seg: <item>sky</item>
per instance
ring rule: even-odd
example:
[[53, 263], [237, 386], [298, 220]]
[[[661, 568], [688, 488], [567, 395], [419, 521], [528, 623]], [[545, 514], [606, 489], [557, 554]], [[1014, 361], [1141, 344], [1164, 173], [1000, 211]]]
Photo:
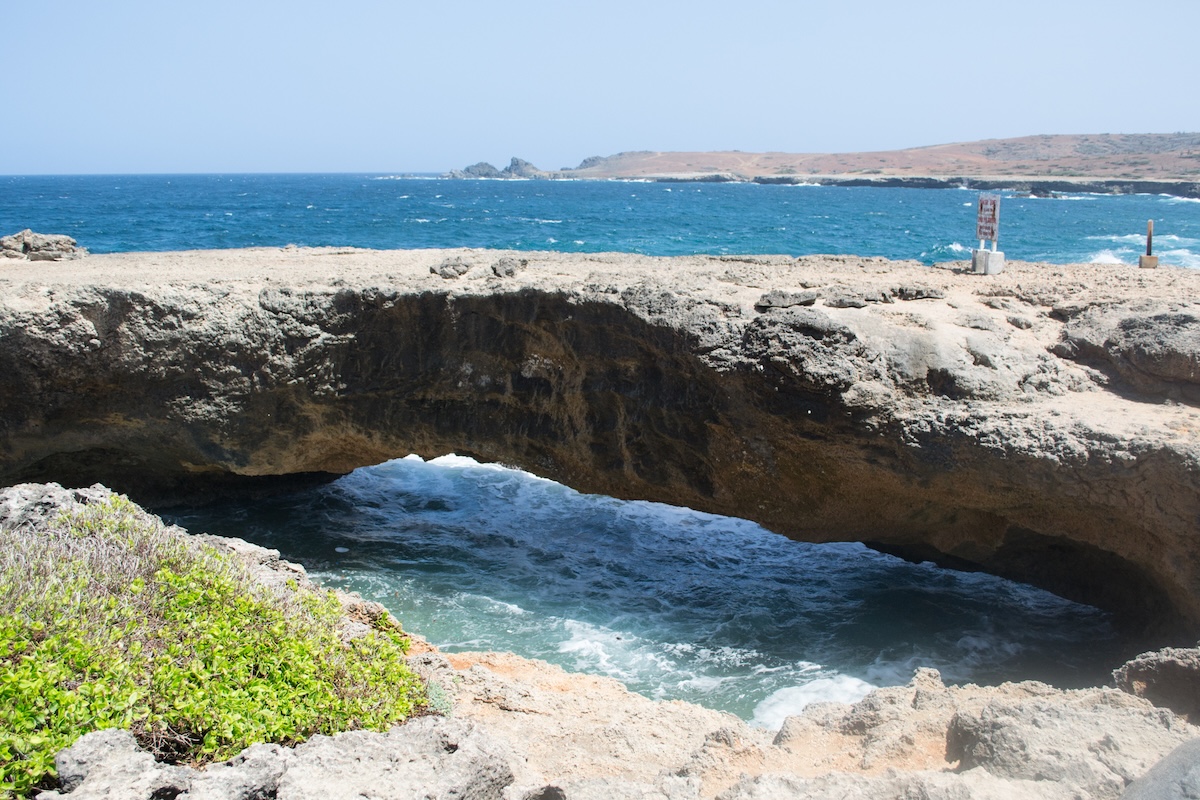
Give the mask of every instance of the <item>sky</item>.
[[0, 93], [8, 110], [0, 134], [0, 174], [307, 172], [440, 172], [485, 160], [502, 167], [517, 155], [547, 170], [575, 166], [586, 157], [635, 150], [853, 152], [1037, 134], [1200, 131], [1200, 66], [1195, 59], [1200, 0], [1015, 0], [923, 2], [768, 0], [665, 2], [642, 0], [375, 1], [147, 0], [0, 0], [8, 24], [0, 54]]

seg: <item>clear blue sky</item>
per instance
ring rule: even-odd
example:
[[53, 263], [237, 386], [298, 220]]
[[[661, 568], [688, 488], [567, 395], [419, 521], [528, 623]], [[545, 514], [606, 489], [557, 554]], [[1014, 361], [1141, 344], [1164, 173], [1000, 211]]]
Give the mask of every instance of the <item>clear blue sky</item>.
[[549, 170], [625, 150], [857, 151], [1044, 133], [1200, 131], [1200, 62], [1196, 61], [1200, 0], [1118, 0], [771, 1], [710, 2], [519, 0], [478, 2], [182, 0], [9, 0], [0, 59], [0, 92], [7, 112], [0, 133], [0, 174], [168, 172], [441, 171], [486, 159], [502, 166], [515, 154]]

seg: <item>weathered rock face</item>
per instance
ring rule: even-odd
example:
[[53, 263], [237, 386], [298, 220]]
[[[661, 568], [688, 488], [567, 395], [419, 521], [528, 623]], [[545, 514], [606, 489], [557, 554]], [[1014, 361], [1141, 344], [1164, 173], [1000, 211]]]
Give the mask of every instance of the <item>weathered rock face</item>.
[[[821, 704], [787, 720], [779, 734], [751, 728], [734, 718], [685, 703], [659, 703], [631, 694], [611, 679], [565, 673], [556, 667], [506, 654], [462, 654], [448, 658], [434, 652], [414, 659], [451, 688], [454, 718], [426, 717], [382, 733], [354, 732], [315, 738], [293, 749], [256, 744], [229, 761], [197, 770], [155, 762], [126, 731], [108, 730], [86, 735], [56, 757], [61, 788], [38, 798], [203, 798], [207, 800], [431, 797], [586, 800], [617, 798], [671, 800], [796, 798], [800, 800], [942, 798], [1116, 798], [1169, 753], [1177, 763], [1199, 730], [1148, 702], [1108, 689], [1064, 691], [1032, 682], [991, 687], [944, 687], [935, 671], [921, 670], [908, 686], [877, 690], [856, 705]], [[1159, 772], [1179, 772], [1170, 759]]]
[[0, 258], [25, 259], [32, 261], [54, 261], [79, 258], [87, 254], [87, 250], [77, 246], [77, 241], [68, 236], [41, 234], [26, 229], [14, 234], [0, 238]]
[[1158, 651], [1141, 654], [1113, 672], [1113, 681], [1118, 688], [1135, 695], [1149, 699], [1157, 705], [1168, 708], [1190, 720], [1200, 721], [1200, 648], [1165, 648]]
[[409, 722], [384, 734], [355, 731], [328, 737], [319, 735], [293, 749], [272, 745], [254, 745], [227, 762], [199, 770], [160, 763], [138, 747], [131, 732], [112, 728], [88, 734], [56, 756], [56, 766], [62, 790], [39, 793], [41, 800], [66, 797], [76, 800], [152, 800], [165, 797], [223, 800], [272, 797], [281, 800], [348, 800], [368, 796], [382, 800], [408, 800], [415, 797], [459, 797], [477, 800], [501, 800], [513, 779], [507, 750], [472, 723], [438, 717], [429, 717]]
[[[415, 636], [409, 662], [444, 698], [439, 709], [454, 718], [419, 718], [386, 733], [354, 732], [314, 738], [294, 749], [256, 743], [229, 761], [198, 770], [154, 761], [125, 730], [91, 732], [56, 755], [59, 787], [39, 798], [192, 798], [196, 800], [452, 797], [516, 800], [676, 800], [774, 798], [948, 798], [1117, 798], [1128, 783], [1131, 797], [1187, 796], [1195, 784], [1195, 726], [1144, 699], [1110, 689], [1062, 691], [1034, 681], [990, 687], [944, 685], [935, 670], [918, 669], [908, 686], [877, 689], [856, 704], [820, 703], [786, 719], [778, 732], [752, 728], [729, 715], [679, 701], [656, 702], [632, 693], [612, 678], [572, 674], [548, 664], [499, 653], [441, 654]], [[102, 486], [67, 491], [56, 485], [25, 484], [0, 491], [0, 526], [41, 526], [64, 506], [102, 501], [110, 493]], [[263, 583], [295, 582], [310, 587], [302, 566], [280, 561], [278, 553], [236, 539], [206, 536], [197, 538], [243, 559]], [[347, 632], [373, 604], [355, 596], [341, 595]]]
[[[875, 259], [774, 257], [654, 259], [631, 256], [438, 251], [386, 252], [287, 249], [90, 257], [53, 276], [9, 270], [0, 275], [0, 480], [102, 481], [144, 500], [186, 499], [279, 480], [318, 479], [412, 452], [429, 457], [452, 451], [523, 467], [585, 491], [660, 501], [753, 519], [792, 537], [814, 540], [859, 539], [893, 552], [1026, 580], [1162, 627], [1200, 630], [1200, 441], [1184, 363], [1194, 357], [1185, 325], [1200, 274], [1013, 264], [1004, 275], [986, 278]], [[1156, 345], [1152, 384], [1119, 369], [1106, 373], [1049, 351], [1083, 337], [1063, 309], [1097, 309]], [[760, 301], [802, 292], [807, 306]]]

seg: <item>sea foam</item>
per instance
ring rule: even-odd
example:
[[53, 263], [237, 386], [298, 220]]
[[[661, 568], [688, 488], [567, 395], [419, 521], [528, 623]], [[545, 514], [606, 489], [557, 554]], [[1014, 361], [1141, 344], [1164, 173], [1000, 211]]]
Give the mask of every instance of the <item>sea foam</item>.
[[816, 679], [803, 685], [787, 687], [776, 691], [756, 705], [751, 721], [756, 726], [772, 730], [780, 729], [787, 717], [799, 714], [809, 705], [826, 702], [845, 703], [856, 703], [877, 687], [860, 679], [845, 675], [836, 675]]

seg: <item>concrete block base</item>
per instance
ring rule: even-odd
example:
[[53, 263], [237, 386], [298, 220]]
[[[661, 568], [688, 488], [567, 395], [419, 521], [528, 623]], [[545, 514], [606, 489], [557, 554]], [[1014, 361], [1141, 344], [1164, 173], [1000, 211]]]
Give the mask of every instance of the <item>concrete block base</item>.
[[1005, 254], [1001, 251], [994, 251], [983, 249], [974, 249], [972, 253], [972, 271], [977, 274], [995, 275], [1003, 272], [1005, 263]]
[[1158, 267], [1158, 257], [1151, 255], [1143, 255], [1139, 257], [1139, 267], [1145, 269], [1153, 269]]

